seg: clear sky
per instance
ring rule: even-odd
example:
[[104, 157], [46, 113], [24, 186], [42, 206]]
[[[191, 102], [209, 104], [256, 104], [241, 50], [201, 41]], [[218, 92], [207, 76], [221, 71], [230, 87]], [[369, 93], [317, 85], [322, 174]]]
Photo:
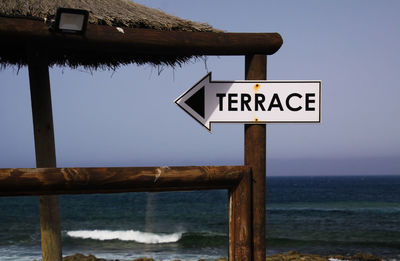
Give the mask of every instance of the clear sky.
[[[326, 1], [292, 0], [260, 1], [210, 0], [197, 1], [185, 0], [140, 0], [139, 3], [156, 8], [180, 17], [210, 24], [216, 28], [232, 32], [278, 32], [283, 36], [284, 44], [276, 54], [268, 57], [268, 80], [322, 80], [322, 122], [318, 124], [270, 124], [267, 128], [267, 175], [339, 175], [362, 174], [400, 174], [400, 123], [398, 116], [400, 109], [400, 51], [400, 19], [398, 15], [400, 1], [376, 1], [358, 0]], [[122, 67], [115, 72], [75, 70], [67, 68], [54, 67], [50, 71], [57, 158], [57, 167], [192, 165], [227, 165], [243, 164], [243, 124], [214, 124], [212, 135], [176, 105], [173, 101], [211, 70], [214, 80], [244, 80], [244, 56], [222, 57], [209, 56], [206, 60], [193, 60], [182, 67], [170, 68], [131, 65]], [[35, 167], [34, 145], [28, 75], [27, 68], [15, 69], [10, 68], [0, 71], [0, 168], [21, 167]]]

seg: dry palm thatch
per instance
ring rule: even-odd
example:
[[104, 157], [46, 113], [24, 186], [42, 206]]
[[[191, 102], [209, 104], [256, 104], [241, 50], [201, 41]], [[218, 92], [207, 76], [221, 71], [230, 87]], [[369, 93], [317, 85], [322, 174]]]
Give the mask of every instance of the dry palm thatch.
[[122, 26], [134, 28], [146, 28], [158, 30], [177, 31], [188, 31], [207, 32], [216, 31], [212, 27], [204, 23], [198, 23], [183, 19], [175, 16], [169, 15], [159, 10], [147, 7], [133, 2], [129, 0], [3, 0], [0, 4], [0, 16], [11, 17], [20, 17], [38, 20], [49, 20], [54, 18], [57, 7], [84, 9], [90, 11], [89, 23], [102, 25], [117, 26]]
[[[89, 23], [104, 26], [138, 28], [152, 29], [162, 31], [216, 32], [220, 32], [205, 23], [198, 23], [176, 17], [165, 13], [159, 10], [147, 7], [133, 2], [129, 0], [4, 0], [0, 2], [0, 17], [5, 17], [11, 19], [21, 18], [25, 19], [43, 21], [48, 23], [54, 19], [57, 8], [62, 7], [89, 10]], [[147, 53], [143, 54], [137, 52], [118, 51], [99, 53], [95, 51], [64, 48], [55, 49], [50, 46], [46, 47], [46, 43], [39, 43], [43, 46], [48, 49], [48, 53], [49, 65], [66, 65], [72, 67], [83, 66], [93, 68], [103, 67], [108, 68], [114, 68], [120, 65], [133, 63], [142, 64], [144, 63], [173, 65], [182, 63], [193, 57], [190, 55], [163, 55]], [[26, 43], [20, 43], [16, 40], [11, 40], [0, 39], [0, 62], [3, 66], [10, 65], [17, 65], [19, 66], [27, 64]]]

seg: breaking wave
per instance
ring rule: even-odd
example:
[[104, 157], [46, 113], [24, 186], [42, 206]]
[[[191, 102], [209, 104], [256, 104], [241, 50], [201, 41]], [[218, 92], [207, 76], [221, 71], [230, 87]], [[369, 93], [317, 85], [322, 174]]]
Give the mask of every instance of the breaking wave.
[[67, 235], [74, 238], [89, 239], [105, 241], [106, 240], [134, 241], [138, 243], [149, 244], [172, 243], [180, 240], [182, 236], [182, 232], [175, 233], [169, 234], [158, 234], [154, 233], [137, 231], [133, 230], [121, 231], [99, 230], [78, 230], [76, 231], [68, 231]]

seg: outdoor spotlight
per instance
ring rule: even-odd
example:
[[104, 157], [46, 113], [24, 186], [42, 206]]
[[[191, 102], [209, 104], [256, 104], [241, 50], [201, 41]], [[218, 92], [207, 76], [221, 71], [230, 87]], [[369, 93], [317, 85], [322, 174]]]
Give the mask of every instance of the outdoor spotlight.
[[76, 9], [66, 8], [58, 8], [57, 10], [54, 29], [58, 32], [76, 34], [85, 34], [89, 13], [87, 10]]

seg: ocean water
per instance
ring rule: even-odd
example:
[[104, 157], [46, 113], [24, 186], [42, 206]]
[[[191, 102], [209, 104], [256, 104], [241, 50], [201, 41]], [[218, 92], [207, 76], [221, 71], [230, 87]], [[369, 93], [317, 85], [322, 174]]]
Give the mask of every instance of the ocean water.
[[[228, 222], [227, 191], [223, 190], [185, 192], [105, 194], [60, 196], [62, 227], [63, 254], [68, 255], [76, 253], [91, 254], [110, 259], [130, 260], [139, 257], [152, 257], [156, 260], [168, 260], [179, 259], [191, 261], [200, 259], [213, 260], [219, 257], [227, 257], [228, 249]], [[393, 260], [400, 260], [400, 176], [359, 176], [355, 177], [267, 177], [267, 194], [266, 233], [267, 255], [294, 250], [307, 253], [324, 254], [353, 254], [359, 252], [367, 252]], [[40, 241], [38, 197], [0, 197], [0, 261], [40, 259]]]

